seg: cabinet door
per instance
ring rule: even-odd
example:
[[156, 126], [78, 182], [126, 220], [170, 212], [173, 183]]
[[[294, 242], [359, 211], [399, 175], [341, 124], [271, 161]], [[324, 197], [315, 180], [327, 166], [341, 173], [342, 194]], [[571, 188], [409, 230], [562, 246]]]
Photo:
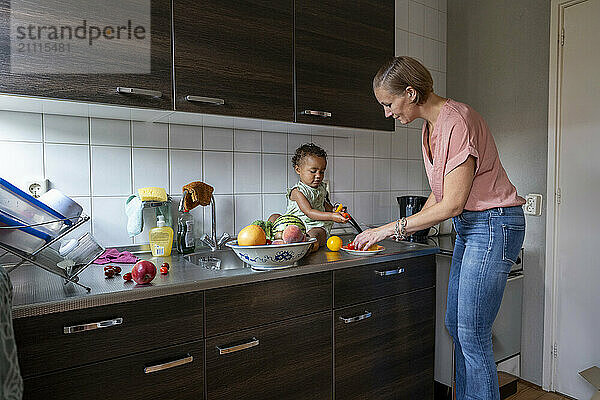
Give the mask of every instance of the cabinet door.
[[[323, 0], [296, 0], [295, 6], [296, 16], [295, 41], [296, 89], [296, 122], [323, 124], [382, 130], [394, 130], [394, 120], [386, 120], [383, 109], [374, 96], [372, 88], [372, 79], [382, 64], [394, 54], [394, 0], [365, 0], [355, 1]], [[313, 111], [331, 113], [331, 116], [310, 115], [302, 114], [307, 111]]]
[[293, 121], [293, 0], [250, 0], [240, 1], [204, 0], [174, 0], [174, 50], [176, 97], [175, 106], [176, 110]]
[[[135, 0], [124, 2], [111, 1], [91, 2], [81, 6], [52, 1], [46, 2], [23, 0], [11, 4], [10, 0], [0, 0], [0, 92], [23, 95], [165, 109], [172, 109], [171, 5], [169, 0]], [[19, 40], [18, 23], [11, 29], [11, 18], [34, 27], [31, 32], [20, 30], [27, 35]], [[104, 33], [94, 40], [89, 39], [97, 33], [91, 33], [92, 25]], [[45, 21], [57, 25], [39, 26]], [[137, 35], [137, 40], [134, 32], [136, 27], [141, 27]], [[127, 24], [131, 20], [131, 30]], [[55, 37], [51, 32], [58, 32]]]
[[281, 400], [332, 399], [332, 331], [331, 312], [321, 313], [211, 338], [206, 340], [206, 369], [207, 399], [214, 400], [248, 399]]
[[309, 274], [208, 290], [206, 293], [205, 310], [206, 336], [208, 337], [291, 318], [332, 309], [332, 272], [323, 272], [315, 274]]
[[351, 400], [374, 399], [382, 400], [417, 399], [432, 399], [434, 379], [433, 375], [434, 361], [435, 295], [434, 289], [430, 288], [344, 308], [334, 311], [335, 349], [335, 399]]
[[178, 344], [203, 338], [203, 292], [195, 292], [154, 298], [32, 317], [14, 319], [14, 330], [22, 375], [26, 377], [86, 364], [133, 353], [151, 350], [169, 344]]
[[[71, 399], [102, 400], [139, 400], [162, 399], [199, 400], [204, 399], [203, 368], [204, 342], [201, 341], [175, 346], [92, 364], [24, 380], [24, 399], [67, 400]], [[158, 335], [162, 334], [154, 331], [145, 333], [149, 335]], [[168, 342], [168, 333], [163, 338]]]
[[435, 286], [435, 275], [436, 271], [435, 256], [431, 255], [368, 265], [361, 267], [348, 268], [334, 271], [334, 290], [335, 308], [368, 301], [379, 298], [430, 287]]

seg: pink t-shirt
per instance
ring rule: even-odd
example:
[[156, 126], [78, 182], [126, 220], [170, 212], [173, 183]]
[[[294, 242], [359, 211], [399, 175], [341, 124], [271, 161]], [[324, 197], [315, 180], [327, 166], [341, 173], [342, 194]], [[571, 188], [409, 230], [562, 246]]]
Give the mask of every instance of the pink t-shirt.
[[497, 207], [519, 206], [525, 203], [524, 199], [517, 195], [516, 189], [509, 179], [501, 163], [495, 143], [490, 131], [482, 116], [468, 105], [448, 99], [442, 108], [429, 139], [433, 160], [433, 165], [427, 152], [427, 122], [424, 123], [422, 130], [422, 149], [426, 171], [431, 188], [438, 203], [443, 199], [444, 176], [467, 160], [469, 154], [476, 158], [476, 170], [471, 190], [464, 209], [471, 211], [481, 211]]

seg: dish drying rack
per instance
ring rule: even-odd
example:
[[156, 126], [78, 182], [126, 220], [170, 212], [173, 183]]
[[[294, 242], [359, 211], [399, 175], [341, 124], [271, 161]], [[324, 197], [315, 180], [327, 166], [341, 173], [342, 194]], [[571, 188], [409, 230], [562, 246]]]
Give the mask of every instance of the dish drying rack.
[[8, 264], [7, 271], [9, 273], [26, 263], [30, 263], [51, 273], [59, 276], [65, 280], [64, 284], [71, 282], [85, 289], [90, 292], [91, 288], [79, 283], [79, 274], [91, 264], [97, 257], [103, 253], [105, 249], [100, 245], [87, 233], [79, 239], [80, 243], [84, 238], [94, 245], [91, 252], [87, 254], [84, 260], [78, 260], [77, 263], [71, 259], [63, 257], [54, 249], [51, 246], [82, 225], [90, 220], [89, 216], [82, 214], [78, 218], [73, 218], [59, 219], [39, 224], [27, 225], [4, 227], [0, 227], [0, 229], [15, 229], [27, 227], [32, 227], [70, 220], [74, 222], [71, 226], [66, 227], [55, 237], [33, 252], [27, 252], [1, 242], [0, 243], [0, 261], [6, 256], [11, 255], [16, 256], [20, 260], [14, 264]]

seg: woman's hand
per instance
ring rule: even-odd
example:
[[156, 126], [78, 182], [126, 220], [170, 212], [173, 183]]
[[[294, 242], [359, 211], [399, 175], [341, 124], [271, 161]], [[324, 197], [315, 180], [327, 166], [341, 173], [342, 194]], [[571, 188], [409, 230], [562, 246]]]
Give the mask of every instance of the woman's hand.
[[387, 238], [388, 236], [386, 225], [380, 227], [366, 230], [361, 233], [355, 237], [353, 241], [356, 250], [365, 250], [377, 243]]
[[333, 211], [331, 220], [337, 223], [347, 223], [349, 220], [349, 218], [345, 216], [338, 212], [334, 212]]

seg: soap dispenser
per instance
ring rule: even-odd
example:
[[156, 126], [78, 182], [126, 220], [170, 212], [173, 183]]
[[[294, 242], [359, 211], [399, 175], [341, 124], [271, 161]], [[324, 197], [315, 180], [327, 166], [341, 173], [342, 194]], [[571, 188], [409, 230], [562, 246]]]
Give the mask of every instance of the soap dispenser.
[[173, 242], [173, 229], [166, 225], [165, 218], [162, 214], [157, 217], [157, 227], [150, 230], [149, 236], [150, 246], [152, 253], [153, 257], [158, 257], [169, 256], [171, 253]]

